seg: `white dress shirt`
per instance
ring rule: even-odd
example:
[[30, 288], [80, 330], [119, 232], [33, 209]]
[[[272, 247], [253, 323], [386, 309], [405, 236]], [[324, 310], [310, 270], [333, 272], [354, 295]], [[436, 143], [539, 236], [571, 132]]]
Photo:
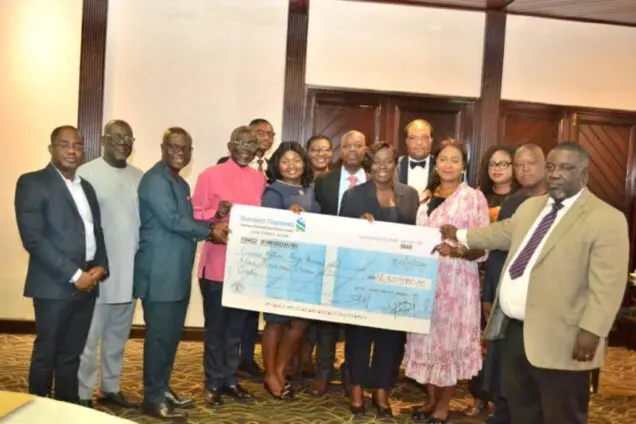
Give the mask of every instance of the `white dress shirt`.
[[[348, 178], [352, 175], [343, 167], [341, 169], [341, 176], [339, 186], [338, 211], [339, 213], [342, 200], [344, 193], [348, 190], [350, 182]], [[366, 174], [365, 169], [361, 168], [354, 174], [353, 174], [356, 178], [356, 186], [366, 182]]]
[[[93, 260], [95, 256], [97, 248], [96, 240], [94, 230], [94, 223], [91, 209], [81, 184], [81, 178], [77, 173], [72, 181], [64, 177], [61, 172], [57, 171], [64, 182], [73, 199], [84, 225], [86, 254], [86, 262]], [[82, 269], [78, 269], [69, 281], [74, 284], [80, 277], [83, 271]]]
[[408, 169], [407, 184], [415, 189], [418, 193], [421, 201], [428, 184], [431, 166], [431, 157], [430, 155], [421, 161], [426, 161], [426, 167], [419, 166], [411, 167], [411, 162], [422, 162], [419, 160], [415, 160], [407, 156], [408, 164]]
[[255, 156], [254, 159], [250, 162], [249, 166], [255, 170], [259, 170], [259, 160], [262, 160], [261, 171], [265, 174], [268, 168], [268, 159], [270, 158], [265, 155], [261, 157]]
[[[563, 206], [558, 212], [555, 220], [537, 247], [529, 261], [522, 275], [516, 279], [512, 279], [509, 272], [509, 267], [516, 260], [517, 256], [521, 253], [544, 216], [551, 212], [554, 201], [551, 197], [528, 231], [514, 256], [508, 260], [508, 264], [502, 271], [499, 284], [498, 300], [503, 313], [507, 316], [514, 319], [521, 320], [525, 319], [527, 296], [530, 280], [532, 270], [548, 238], [558, 223], [580, 196], [582, 192], [582, 190], [575, 195], [562, 201]], [[467, 247], [467, 230], [457, 230], [457, 237], [458, 241]]]

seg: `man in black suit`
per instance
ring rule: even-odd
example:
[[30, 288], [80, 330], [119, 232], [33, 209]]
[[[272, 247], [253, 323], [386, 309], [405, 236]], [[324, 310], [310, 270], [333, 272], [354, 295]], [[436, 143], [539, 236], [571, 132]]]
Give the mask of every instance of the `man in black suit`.
[[407, 155], [403, 156], [398, 159], [398, 165], [396, 169], [396, 176], [398, 181], [403, 184], [406, 184], [416, 189], [421, 199], [423, 198], [427, 187], [434, 169], [434, 163], [432, 163], [431, 151], [432, 147], [432, 127], [430, 123], [422, 119], [416, 119], [408, 124], [405, 128], [405, 140], [407, 151]]
[[[346, 133], [342, 136], [340, 145], [342, 166], [316, 180], [315, 185], [315, 194], [317, 202], [321, 205], [321, 213], [329, 215], [337, 216], [339, 211], [344, 193], [349, 189], [366, 182], [368, 177], [362, 166], [364, 162], [366, 150], [366, 137], [361, 132], [353, 130]], [[332, 376], [335, 359], [335, 350], [339, 333], [340, 325], [329, 322], [317, 322], [316, 327], [317, 334], [316, 353], [316, 376], [311, 388], [311, 393], [316, 396], [320, 396], [324, 394]], [[346, 367], [340, 367], [343, 375], [343, 382], [347, 385]]]
[[[545, 163], [545, 157], [541, 148], [533, 144], [526, 144], [519, 147], [515, 153], [513, 163], [516, 177], [522, 188], [517, 192], [503, 201], [497, 220], [502, 221], [513, 216], [519, 206], [530, 197], [545, 195], [547, 190]], [[484, 380], [483, 389], [495, 406], [493, 413], [485, 423], [489, 424], [510, 424], [511, 420], [509, 408], [506, 399], [502, 397], [501, 378], [501, 372], [502, 340], [491, 340], [488, 346], [488, 354], [484, 369]], [[495, 250], [490, 252], [487, 260], [484, 265], [484, 279], [482, 299], [485, 318], [488, 319], [495, 299], [497, 288], [506, 259], [508, 255], [508, 251]]]
[[83, 162], [84, 141], [77, 129], [71, 126], [61, 126], [51, 133], [49, 150], [52, 160], [44, 169], [22, 175], [17, 182], [15, 197], [15, 208], [18, 227], [23, 245], [29, 254], [29, 261], [24, 296], [33, 298], [36, 333], [29, 373], [29, 392], [44, 397], [51, 395], [55, 378], [55, 399], [78, 403], [78, 372], [80, 357], [87, 339], [98, 289], [97, 285], [107, 274], [108, 264], [101, 224], [99, 206], [94, 189], [89, 183], [76, 175], [76, 170]]

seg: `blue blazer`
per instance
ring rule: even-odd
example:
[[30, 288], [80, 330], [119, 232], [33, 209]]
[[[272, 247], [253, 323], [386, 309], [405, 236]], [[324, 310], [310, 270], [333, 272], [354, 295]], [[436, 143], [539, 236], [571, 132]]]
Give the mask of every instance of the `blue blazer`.
[[[24, 296], [38, 299], [63, 299], [80, 292], [70, 280], [78, 269], [87, 270], [85, 232], [84, 224], [70, 192], [59, 173], [51, 163], [44, 169], [22, 175], [18, 180], [15, 193], [15, 210], [18, 228], [23, 245], [29, 254], [29, 259]], [[102, 230], [99, 206], [94, 189], [88, 181], [82, 179], [81, 184], [92, 213], [97, 250], [93, 262], [93, 266], [101, 266], [108, 270], [107, 254]], [[89, 294], [97, 297], [99, 287]]]
[[208, 223], [195, 220], [190, 199], [190, 187], [182, 177], [172, 175], [164, 161], [160, 161], [142, 176], [138, 190], [140, 219], [141, 224], [140, 231], [139, 248], [135, 256], [134, 297], [150, 301], [179, 301], [189, 298], [191, 289], [192, 270], [198, 241], [206, 239], [210, 232]]

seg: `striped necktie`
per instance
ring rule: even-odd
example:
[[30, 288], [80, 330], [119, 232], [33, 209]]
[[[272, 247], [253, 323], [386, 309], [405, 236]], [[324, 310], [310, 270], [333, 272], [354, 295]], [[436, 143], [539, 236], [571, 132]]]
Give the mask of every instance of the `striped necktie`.
[[564, 206], [561, 202], [555, 202], [552, 206], [552, 210], [546, 215], [542, 219], [525, 246], [511, 265], [509, 269], [509, 275], [513, 280], [522, 276], [530, 260], [543, 239], [555, 221], [559, 210]]

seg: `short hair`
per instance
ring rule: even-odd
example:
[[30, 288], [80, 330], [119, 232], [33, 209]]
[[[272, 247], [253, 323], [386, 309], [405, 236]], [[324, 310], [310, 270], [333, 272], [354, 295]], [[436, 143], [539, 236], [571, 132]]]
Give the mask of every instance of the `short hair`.
[[169, 128], [165, 130], [163, 135], [162, 142], [165, 143], [168, 141], [171, 136], [176, 134], [185, 136], [188, 140], [190, 142], [192, 142], [192, 138], [190, 134], [184, 129], [181, 127], [169, 127]]
[[50, 141], [52, 145], [59, 137], [62, 131], [71, 130], [77, 132], [80, 136], [80, 138], [83, 138], [81, 134], [77, 128], [71, 125], [64, 125], [54, 128], [50, 135]]
[[341, 136], [340, 141], [340, 145], [342, 145], [344, 141], [345, 140], [351, 136], [355, 134], [361, 134], [364, 139], [366, 145], [366, 138], [365, 134], [358, 130], [351, 130], [346, 132]]
[[271, 125], [271, 123], [265, 119], [263, 118], [257, 118], [250, 121], [249, 125], [250, 127], [262, 124], [267, 124]]
[[[452, 137], [447, 137], [438, 143], [433, 153], [433, 158], [437, 159], [442, 150], [443, 150], [447, 147], [454, 147], [460, 151], [464, 168], [468, 165], [468, 155], [466, 145], [466, 143], [460, 140], [456, 139]], [[441, 181], [438, 173], [435, 171], [433, 178], [430, 178], [426, 189], [432, 192], [441, 184]]]
[[304, 163], [304, 169], [301, 178], [301, 185], [304, 187], [309, 187], [313, 181], [313, 171], [309, 157], [307, 153], [300, 144], [294, 141], [288, 141], [286, 142], [282, 142], [274, 152], [268, 162], [268, 167], [266, 173], [268, 180], [270, 184], [277, 180], [282, 180], [282, 174], [280, 170], [280, 161], [284, 154], [290, 151], [296, 152], [301, 158]]
[[589, 166], [591, 159], [589, 154], [585, 148], [579, 143], [572, 141], [568, 141], [559, 143], [550, 150], [552, 151], [559, 150], [577, 153], [582, 164], [584, 168], [590, 167]]
[[306, 149], [310, 149], [312, 144], [317, 141], [320, 140], [325, 140], [329, 143], [330, 147], [333, 147], [333, 142], [328, 136], [320, 134], [312, 136], [307, 140], [306, 145]]
[[373, 159], [377, 153], [383, 150], [389, 150], [393, 156], [396, 162], [397, 160], [397, 151], [392, 145], [385, 141], [379, 141], [374, 143], [369, 147], [369, 151], [371, 159]]
[[230, 136], [230, 142], [239, 141], [244, 134], [249, 134], [247, 135], [252, 136], [252, 129], [248, 126], [243, 125], [238, 127], [233, 130]]
[[112, 130], [113, 127], [118, 126], [125, 127], [131, 131], [132, 133], [132, 128], [129, 123], [123, 120], [117, 119], [113, 119], [115, 120], [111, 120], [105, 124], [104, 129], [104, 134], [109, 134]]
[[[511, 167], [514, 159], [515, 149], [512, 147], [498, 144], [490, 147], [485, 153], [481, 162], [478, 181], [479, 189], [486, 195], [492, 195], [494, 191], [493, 183], [488, 172], [490, 160], [495, 153], [500, 151], [505, 153], [510, 157]], [[513, 171], [511, 191], [512, 193], [518, 189], [518, 183], [514, 175], [514, 170], [510, 169]]]
[[431, 123], [423, 119], [415, 119], [407, 124], [404, 128], [404, 136], [408, 135], [408, 131], [410, 128], [412, 126], [419, 123], [429, 128], [429, 129], [432, 134], [433, 130], [433, 127]]

